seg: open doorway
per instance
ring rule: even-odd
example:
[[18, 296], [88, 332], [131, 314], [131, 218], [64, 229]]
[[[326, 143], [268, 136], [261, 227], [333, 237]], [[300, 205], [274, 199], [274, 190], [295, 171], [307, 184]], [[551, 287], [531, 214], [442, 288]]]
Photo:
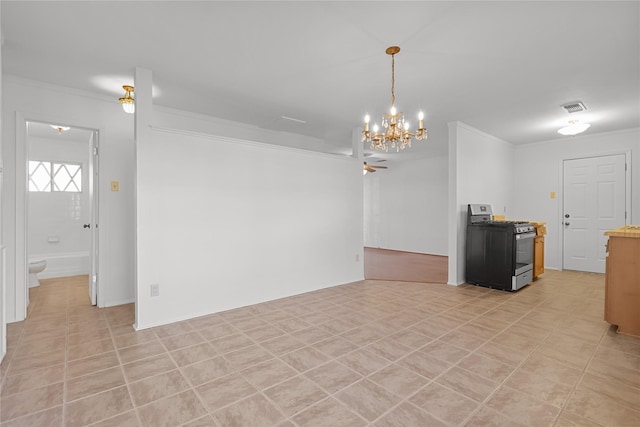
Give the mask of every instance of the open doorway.
[[[25, 311], [27, 315], [34, 309], [31, 303], [38, 294], [41, 280], [53, 283], [57, 280], [67, 281], [70, 277], [80, 286], [85, 287], [90, 304], [96, 305], [98, 292], [97, 260], [98, 235], [97, 226], [98, 130], [53, 123], [26, 121], [25, 232]], [[38, 299], [38, 304], [46, 304], [46, 299]]]

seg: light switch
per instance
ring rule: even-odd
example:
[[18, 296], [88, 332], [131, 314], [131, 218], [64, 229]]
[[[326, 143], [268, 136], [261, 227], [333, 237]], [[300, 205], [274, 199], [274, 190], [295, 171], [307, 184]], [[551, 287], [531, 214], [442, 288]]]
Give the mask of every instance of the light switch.
[[557, 198], [556, 197], [556, 192], [551, 192], [550, 194], [550, 198], [553, 199]]
[[119, 192], [119, 181], [111, 181], [111, 191], [117, 192], [118, 190]]

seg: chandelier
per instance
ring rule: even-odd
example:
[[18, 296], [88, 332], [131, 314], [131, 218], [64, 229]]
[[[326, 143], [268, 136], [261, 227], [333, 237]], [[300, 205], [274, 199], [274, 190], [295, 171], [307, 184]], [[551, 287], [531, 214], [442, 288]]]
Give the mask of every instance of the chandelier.
[[125, 95], [118, 99], [126, 113], [133, 114], [135, 111], [135, 101], [131, 94], [134, 90], [134, 87], [129, 85], [124, 85], [123, 88], [125, 91]]
[[381, 128], [374, 122], [372, 132], [369, 128], [370, 116], [367, 114], [364, 119], [365, 127], [362, 133], [362, 142], [370, 142], [370, 148], [387, 152], [390, 147], [399, 151], [411, 146], [411, 141], [413, 137], [418, 140], [426, 140], [428, 136], [427, 131], [424, 127], [424, 115], [421, 110], [418, 115], [419, 123], [418, 128], [415, 133], [411, 133], [409, 129], [409, 122], [405, 120], [403, 112], [397, 112], [395, 105], [395, 54], [401, 51], [399, 46], [392, 46], [386, 49], [386, 54], [391, 55], [392, 59], [391, 105], [390, 112], [382, 117], [381, 122]]

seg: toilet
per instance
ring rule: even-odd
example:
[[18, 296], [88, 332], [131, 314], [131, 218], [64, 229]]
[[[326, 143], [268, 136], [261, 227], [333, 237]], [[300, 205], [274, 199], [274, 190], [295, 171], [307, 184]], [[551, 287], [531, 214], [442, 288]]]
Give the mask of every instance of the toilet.
[[37, 274], [41, 272], [46, 268], [47, 264], [46, 260], [43, 259], [39, 260], [30, 260], [28, 268], [29, 276], [29, 288], [36, 287], [40, 285], [39, 278], [38, 280]]

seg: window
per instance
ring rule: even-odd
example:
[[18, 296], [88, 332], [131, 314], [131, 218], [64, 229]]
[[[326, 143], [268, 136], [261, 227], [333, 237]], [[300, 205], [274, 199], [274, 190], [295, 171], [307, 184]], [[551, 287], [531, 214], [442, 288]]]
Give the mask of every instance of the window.
[[81, 164], [49, 162], [45, 161], [29, 161], [29, 192], [82, 192], [82, 169]]

